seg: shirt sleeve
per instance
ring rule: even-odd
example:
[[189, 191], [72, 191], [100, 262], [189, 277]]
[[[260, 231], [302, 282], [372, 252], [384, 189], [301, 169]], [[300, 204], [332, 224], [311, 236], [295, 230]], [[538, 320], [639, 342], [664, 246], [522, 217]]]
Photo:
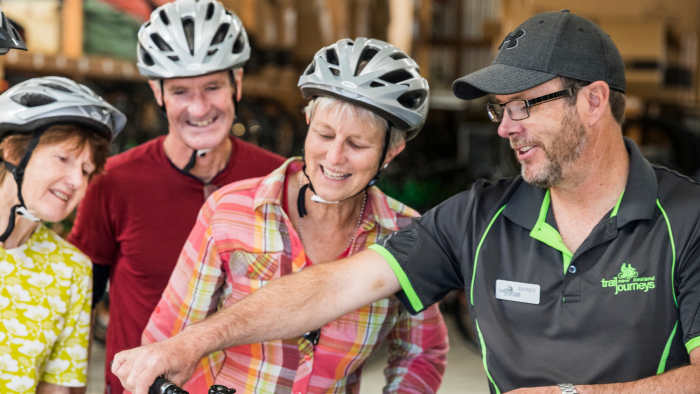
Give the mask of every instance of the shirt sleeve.
[[101, 265], [111, 265], [114, 261], [118, 247], [113, 224], [109, 213], [110, 209], [105, 193], [106, 181], [105, 177], [98, 177], [89, 186], [85, 197], [78, 206], [76, 219], [67, 240], [79, 249], [89, 257], [93, 263]]
[[91, 268], [89, 264], [83, 266], [75, 266], [74, 275], [64, 326], [53, 347], [40, 379], [41, 381], [66, 387], [84, 387], [87, 383], [87, 371], [88, 351], [91, 316], [92, 281], [91, 276]]
[[411, 316], [403, 307], [399, 308], [398, 320], [387, 337], [389, 348], [388, 366], [385, 370], [387, 385], [382, 392], [389, 393], [404, 393], [427, 394], [436, 393], [441, 383], [445, 371], [447, 354], [449, 347], [447, 329], [437, 305], [433, 305], [415, 316]]
[[678, 291], [677, 299], [680, 312], [680, 321], [683, 334], [683, 338], [688, 354], [696, 348], [700, 347], [700, 225], [693, 235], [689, 250], [681, 259], [678, 269], [677, 276], [678, 283], [676, 287]]
[[474, 191], [468, 191], [457, 195], [439, 205], [420, 218], [413, 219], [412, 223], [382, 240], [369, 248], [381, 254], [390, 265], [400, 282], [402, 289], [397, 295], [406, 309], [413, 314], [420, 312], [440, 300], [448, 293], [453, 290], [464, 288], [464, 278], [461, 266], [463, 245], [468, 229], [474, 203]]
[[142, 343], [146, 344], [161, 341], [175, 335], [185, 329], [188, 325], [202, 320], [216, 311], [220, 292], [224, 281], [224, 273], [222, 269], [218, 249], [212, 233], [211, 222], [215, 203], [211, 197], [199, 213], [196, 223], [187, 240], [166, 288], [149, 321], [143, 333]]

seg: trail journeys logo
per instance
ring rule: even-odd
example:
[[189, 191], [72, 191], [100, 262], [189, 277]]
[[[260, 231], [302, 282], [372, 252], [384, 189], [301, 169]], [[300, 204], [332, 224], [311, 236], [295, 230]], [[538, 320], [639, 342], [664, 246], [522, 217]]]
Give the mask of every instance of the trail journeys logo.
[[498, 292], [502, 293], [503, 296], [510, 297], [520, 297], [521, 293], [520, 292], [516, 292], [512, 286], [508, 286], [505, 288], [501, 289], [497, 289]]
[[602, 279], [602, 287], [611, 287], [615, 288], [615, 294], [626, 291], [633, 291], [637, 290], [646, 292], [651, 289], [655, 289], [655, 277], [639, 277], [639, 274], [636, 269], [629, 264], [623, 263], [619, 274], [611, 280]]

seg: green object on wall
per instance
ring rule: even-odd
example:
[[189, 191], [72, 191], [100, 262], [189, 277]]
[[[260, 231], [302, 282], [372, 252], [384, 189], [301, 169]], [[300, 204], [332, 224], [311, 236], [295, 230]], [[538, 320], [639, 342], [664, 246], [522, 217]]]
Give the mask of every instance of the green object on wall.
[[136, 62], [137, 34], [142, 23], [134, 17], [117, 9], [110, 5], [98, 0], [85, 0], [84, 5], [84, 50], [86, 54], [103, 55]]

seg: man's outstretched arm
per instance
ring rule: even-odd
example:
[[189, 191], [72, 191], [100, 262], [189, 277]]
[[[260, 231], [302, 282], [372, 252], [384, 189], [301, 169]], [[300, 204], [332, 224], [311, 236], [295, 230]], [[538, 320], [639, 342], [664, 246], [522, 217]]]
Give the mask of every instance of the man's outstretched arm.
[[197, 362], [203, 357], [215, 351], [234, 346], [295, 337], [318, 328], [339, 317], [378, 300], [392, 295], [401, 289], [399, 282], [390, 266], [380, 254], [372, 250], [366, 250], [343, 260], [316, 265], [293, 275], [288, 275], [273, 281], [229, 308], [222, 310], [203, 321], [192, 325], [176, 336], [164, 341], [118, 353], [115, 357], [112, 366], [112, 372], [119, 378], [126, 389], [136, 394], [147, 394], [148, 388], [161, 374], [178, 385], [189, 379]]

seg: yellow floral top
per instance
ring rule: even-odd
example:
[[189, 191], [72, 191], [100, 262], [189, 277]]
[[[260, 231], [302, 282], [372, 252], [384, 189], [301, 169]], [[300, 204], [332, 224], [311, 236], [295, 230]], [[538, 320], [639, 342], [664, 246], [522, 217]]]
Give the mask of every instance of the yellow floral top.
[[0, 249], [0, 393], [34, 393], [39, 381], [70, 387], [82, 387], [86, 385], [87, 376], [87, 356], [90, 322], [92, 282], [90, 260], [76, 248], [41, 224], [25, 245], [12, 249]]

